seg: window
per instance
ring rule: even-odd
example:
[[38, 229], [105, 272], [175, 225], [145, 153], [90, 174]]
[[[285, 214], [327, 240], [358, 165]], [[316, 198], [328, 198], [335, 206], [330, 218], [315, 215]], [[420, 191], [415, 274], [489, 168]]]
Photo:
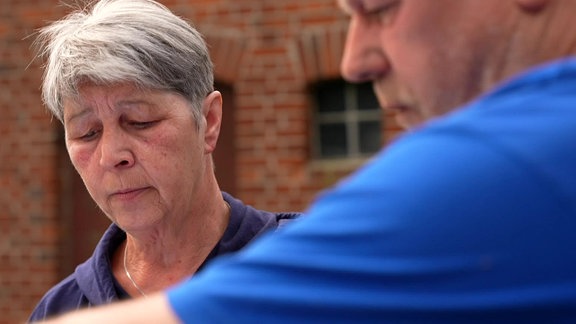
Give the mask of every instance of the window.
[[370, 83], [356, 84], [351, 84], [341, 80], [319, 82], [313, 89], [316, 101], [316, 107], [314, 119], [314, 131], [315, 135], [314, 156], [321, 159], [344, 158], [365, 157], [377, 152], [381, 147], [381, 110], [374, 94]]

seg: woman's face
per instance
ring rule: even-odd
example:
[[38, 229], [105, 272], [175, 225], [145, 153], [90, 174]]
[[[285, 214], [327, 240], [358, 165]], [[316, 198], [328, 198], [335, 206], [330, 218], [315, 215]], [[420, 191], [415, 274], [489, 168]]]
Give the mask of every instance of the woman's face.
[[[64, 99], [64, 116], [67, 148], [72, 162], [92, 197], [109, 218], [125, 230], [145, 230], [168, 220], [175, 222], [190, 215], [201, 198], [204, 184], [213, 174], [210, 155], [215, 145], [220, 123], [220, 115], [215, 119], [208, 116], [204, 106], [203, 119], [194, 121], [190, 103], [175, 93], [163, 91], [142, 91], [127, 83], [111, 86], [84, 85], [80, 87], [80, 100]], [[217, 123], [217, 127], [207, 125], [207, 121]]]

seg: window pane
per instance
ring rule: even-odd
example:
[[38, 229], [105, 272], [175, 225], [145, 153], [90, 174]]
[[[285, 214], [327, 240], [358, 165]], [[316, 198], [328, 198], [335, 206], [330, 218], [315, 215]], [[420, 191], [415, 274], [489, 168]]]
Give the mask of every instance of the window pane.
[[342, 122], [337, 124], [324, 124], [319, 126], [321, 153], [321, 157], [335, 157], [346, 156], [348, 150], [346, 140], [347, 136], [346, 131], [346, 126]]
[[371, 83], [364, 83], [357, 86], [357, 104], [359, 110], [367, 110], [380, 109], [377, 99], [373, 91]]
[[316, 97], [318, 106], [318, 110], [320, 113], [327, 112], [335, 112], [344, 111], [346, 102], [345, 100], [344, 81], [329, 81], [321, 83], [317, 86]]
[[360, 148], [360, 152], [364, 154], [377, 152], [381, 148], [381, 144], [380, 137], [381, 139], [380, 122], [371, 121], [369, 122], [359, 122], [359, 128], [360, 134], [359, 134]]

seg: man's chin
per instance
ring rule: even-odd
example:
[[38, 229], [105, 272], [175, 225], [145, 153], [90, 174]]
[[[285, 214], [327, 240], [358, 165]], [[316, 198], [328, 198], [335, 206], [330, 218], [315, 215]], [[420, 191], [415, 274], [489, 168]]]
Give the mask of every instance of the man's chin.
[[397, 125], [401, 128], [405, 130], [411, 130], [421, 125], [425, 122], [424, 118], [418, 114], [417, 114], [412, 111], [407, 110], [403, 111], [396, 111], [394, 115], [395, 120]]

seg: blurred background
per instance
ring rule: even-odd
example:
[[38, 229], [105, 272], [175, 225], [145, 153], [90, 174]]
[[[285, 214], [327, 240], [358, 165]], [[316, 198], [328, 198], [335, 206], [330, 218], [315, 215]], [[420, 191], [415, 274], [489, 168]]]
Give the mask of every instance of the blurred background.
[[[303, 211], [320, 191], [330, 186], [362, 164], [374, 153], [398, 134], [399, 127], [379, 109], [369, 84], [354, 85], [344, 82], [338, 74], [348, 19], [338, 10], [335, 0], [160, 0], [177, 14], [187, 19], [205, 35], [215, 66], [216, 88], [224, 94], [223, 128], [215, 156], [217, 176], [223, 189], [257, 208], [272, 210]], [[75, 266], [87, 258], [109, 222], [92, 201], [68, 159], [60, 123], [51, 117], [41, 103], [40, 92], [41, 77], [40, 62], [35, 61], [31, 46], [35, 30], [68, 13], [67, 8], [58, 0], [0, 0], [0, 324], [23, 322], [46, 290], [73, 271]]]

